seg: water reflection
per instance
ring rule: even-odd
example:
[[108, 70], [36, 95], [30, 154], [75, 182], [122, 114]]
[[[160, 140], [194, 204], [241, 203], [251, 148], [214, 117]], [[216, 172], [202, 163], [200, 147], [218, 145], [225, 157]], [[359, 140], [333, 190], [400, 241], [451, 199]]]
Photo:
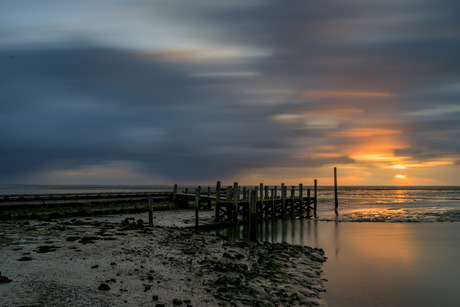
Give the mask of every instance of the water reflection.
[[[460, 254], [460, 223], [441, 224], [437, 223], [428, 224], [388, 223], [347, 223], [336, 221], [328, 222], [308, 219], [304, 220], [294, 220], [266, 222], [258, 224], [258, 232], [257, 237], [259, 241], [285, 242], [323, 248], [328, 259], [324, 266], [324, 277], [329, 280], [326, 284], [327, 291], [324, 295], [330, 306], [445, 306], [455, 305], [460, 299], [460, 293], [456, 289], [460, 281], [460, 267], [458, 261]], [[220, 233], [238, 238], [248, 237], [249, 233], [247, 225], [220, 230]]]

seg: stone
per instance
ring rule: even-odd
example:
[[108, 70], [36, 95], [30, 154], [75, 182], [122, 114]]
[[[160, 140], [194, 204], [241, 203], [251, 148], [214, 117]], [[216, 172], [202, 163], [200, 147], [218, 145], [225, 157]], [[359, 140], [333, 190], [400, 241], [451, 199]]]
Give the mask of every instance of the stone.
[[0, 271], [0, 283], [8, 283], [12, 281], [12, 280], [5, 276], [2, 276], [2, 274]]
[[98, 288], [100, 291], [109, 291], [110, 289], [110, 288], [107, 284], [103, 283], [102, 282]]

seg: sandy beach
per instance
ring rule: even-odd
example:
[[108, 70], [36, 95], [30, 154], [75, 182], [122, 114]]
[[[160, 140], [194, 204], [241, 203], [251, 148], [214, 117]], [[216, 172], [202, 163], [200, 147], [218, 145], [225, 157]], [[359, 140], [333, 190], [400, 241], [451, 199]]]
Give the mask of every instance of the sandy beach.
[[146, 224], [146, 215], [124, 215], [44, 221], [4, 221], [0, 223], [0, 270], [2, 278], [0, 285], [1, 306], [234, 306], [323, 306], [327, 303], [318, 296], [324, 289], [321, 264], [326, 260], [323, 250], [284, 243], [258, 243], [236, 240], [227, 237], [183, 228], [193, 225], [193, 211], [171, 211], [155, 213], [154, 227]]

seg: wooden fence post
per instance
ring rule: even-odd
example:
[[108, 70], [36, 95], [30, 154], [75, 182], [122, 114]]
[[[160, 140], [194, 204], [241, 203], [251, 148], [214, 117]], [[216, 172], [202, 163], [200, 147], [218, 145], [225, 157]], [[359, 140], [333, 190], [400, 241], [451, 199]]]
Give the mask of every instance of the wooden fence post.
[[299, 201], [300, 205], [299, 212], [301, 217], [303, 217], [303, 209], [304, 211], [303, 204], [304, 204], [303, 199], [303, 185], [301, 182], [299, 185]]
[[310, 189], [307, 189], [307, 218], [310, 218], [311, 204], [310, 205], [311, 201], [311, 196], [310, 192], [311, 193]]
[[290, 215], [291, 215], [291, 219], [294, 219], [294, 215], [295, 199], [295, 188], [293, 185], [291, 188], [291, 202], [292, 202], [291, 206], [291, 210]]

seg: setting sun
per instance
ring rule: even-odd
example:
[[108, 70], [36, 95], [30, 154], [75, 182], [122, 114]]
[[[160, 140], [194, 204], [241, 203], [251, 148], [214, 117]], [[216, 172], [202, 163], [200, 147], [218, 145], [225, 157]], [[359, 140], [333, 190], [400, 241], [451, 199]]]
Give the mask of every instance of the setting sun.
[[406, 169], [406, 166], [402, 165], [394, 165], [393, 168], [398, 169]]
[[399, 174], [394, 176], [398, 179], [407, 179], [407, 176], [405, 175]]

